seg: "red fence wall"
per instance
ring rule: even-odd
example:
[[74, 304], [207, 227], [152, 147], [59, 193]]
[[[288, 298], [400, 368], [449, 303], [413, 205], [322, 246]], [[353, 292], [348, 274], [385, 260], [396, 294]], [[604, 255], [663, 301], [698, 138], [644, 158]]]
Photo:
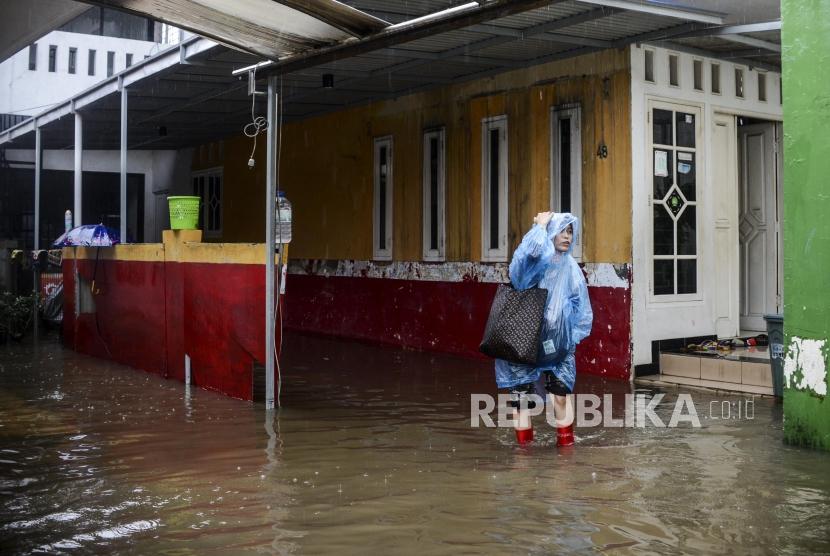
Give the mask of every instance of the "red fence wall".
[[[63, 274], [65, 287], [64, 340], [68, 346], [78, 351], [183, 381], [185, 377], [185, 354], [190, 355], [192, 384], [243, 399], [252, 399], [253, 363], [264, 361], [264, 264], [218, 262], [229, 258], [220, 245], [206, 248], [202, 256], [182, 256], [183, 246], [164, 246], [156, 246], [162, 260], [125, 260], [124, 255], [110, 252], [96, 260], [91, 249], [79, 259], [64, 258]], [[363, 269], [344, 277], [305, 273], [288, 276], [284, 323], [285, 328], [431, 351], [481, 358], [478, 347], [496, 287], [497, 276], [482, 277], [477, 271], [460, 274], [454, 279], [415, 279], [422, 269], [409, 267], [410, 277], [375, 275]], [[577, 371], [621, 379], [630, 379], [630, 281], [625, 276], [612, 286], [588, 282], [594, 315], [593, 333], [577, 349]], [[75, 315], [75, 273], [77, 268], [81, 290], [91, 291], [96, 310]]]
[[[373, 277], [373, 270], [348, 268], [347, 275], [324, 275], [307, 269], [314, 265], [306, 264], [294, 268], [309, 267], [288, 276], [285, 303], [285, 328], [395, 345], [412, 349], [444, 352], [483, 359], [478, 349], [497, 283], [480, 281], [477, 273], [465, 273], [453, 281], [416, 279], [396, 277]], [[629, 380], [631, 375], [630, 281], [626, 275], [612, 285], [588, 285], [594, 315], [592, 334], [578, 346], [576, 355], [578, 372]], [[407, 269], [406, 276], [420, 275], [419, 268]]]
[[[264, 362], [264, 264], [127, 260], [83, 258], [77, 260], [65, 258], [63, 264], [65, 295], [63, 330], [65, 344], [77, 351], [183, 381], [185, 377], [185, 353], [191, 357], [191, 380], [194, 385], [246, 400], [251, 400], [253, 362]], [[79, 288], [93, 289], [94, 312], [75, 314], [75, 268], [81, 281]]]

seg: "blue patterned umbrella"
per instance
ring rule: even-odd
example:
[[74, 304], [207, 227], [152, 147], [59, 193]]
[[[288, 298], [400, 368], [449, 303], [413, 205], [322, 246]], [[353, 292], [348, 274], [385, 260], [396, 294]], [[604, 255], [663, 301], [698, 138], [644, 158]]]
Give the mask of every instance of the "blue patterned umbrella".
[[66, 232], [53, 242], [53, 247], [92, 246], [92, 247], [111, 246], [120, 243], [119, 232], [102, 224], [95, 225], [81, 225]]

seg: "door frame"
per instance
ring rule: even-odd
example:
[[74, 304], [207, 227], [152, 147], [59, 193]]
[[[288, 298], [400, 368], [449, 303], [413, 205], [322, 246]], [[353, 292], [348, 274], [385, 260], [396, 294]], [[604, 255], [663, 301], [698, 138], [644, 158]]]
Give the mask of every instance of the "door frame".
[[[738, 132], [737, 119], [735, 115], [715, 111], [713, 115], [712, 150], [712, 179], [718, 181], [721, 192], [712, 201], [714, 224], [713, 249], [713, 270], [715, 274], [712, 312], [715, 334], [720, 338], [733, 337], [738, 335], [740, 330], [740, 238], [739, 233]], [[720, 125], [726, 127], [727, 148], [722, 153], [717, 144], [717, 129]], [[720, 172], [725, 172], [725, 176], [721, 181], [718, 177]]]

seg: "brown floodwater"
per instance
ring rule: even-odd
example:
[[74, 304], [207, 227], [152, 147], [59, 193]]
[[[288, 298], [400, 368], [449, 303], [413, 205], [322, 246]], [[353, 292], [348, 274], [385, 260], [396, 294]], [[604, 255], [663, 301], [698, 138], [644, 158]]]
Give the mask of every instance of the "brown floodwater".
[[[830, 553], [830, 455], [783, 445], [781, 406], [770, 399], [756, 398], [751, 419], [737, 407], [746, 408], [745, 398], [690, 390], [702, 427], [660, 428], [651, 423], [639, 428], [579, 428], [575, 449], [557, 450], [554, 430], [537, 417], [537, 441], [527, 449], [516, 446], [511, 429], [470, 427], [470, 393], [496, 394], [490, 363], [294, 334], [289, 334], [282, 363], [281, 408], [270, 413], [259, 406], [65, 350], [53, 336], [41, 342], [0, 347], [0, 553], [215, 554], [456, 554], [555, 553], [594, 554]], [[613, 393], [615, 411], [623, 411], [621, 397], [632, 389], [627, 383], [579, 377], [578, 392]], [[667, 422], [680, 391], [669, 389], [655, 412]]]

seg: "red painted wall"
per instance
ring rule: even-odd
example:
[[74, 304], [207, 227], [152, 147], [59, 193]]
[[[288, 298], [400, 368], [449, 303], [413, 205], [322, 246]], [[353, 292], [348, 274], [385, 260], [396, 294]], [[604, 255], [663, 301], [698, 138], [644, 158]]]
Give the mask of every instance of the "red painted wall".
[[191, 357], [191, 378], [194, 385], [246, 400], [252, 399], [252, 367], [254, 361], [264, 362], [264, 266], [252, 264], [234, 264], [113, 261], [95, 261], [81, 260], [77, 262], [79, 275], [89, 282], [95, 274], [95, 313], [85, 313], [75, 317], [73, 260], [64, 260], [65, 301], [63, 328], [65, 344], [77, 351], [184, 381], [184, 357], [186, 353]]
[[65, 300], [63, 326], [65, 343], [77, 351], [103, 358], [111, 359], [126, 365], [164, 375], [166, 370], [165, 335], [164, 262], [142, 263], [99, 260], [77, 260], [79, 275], [86, 280], [87, 285], [81, 287], [91, 287], [92, 278], [97, 292], [94, 297], [96, 312], [81, 314], [75, 319], [75, 289], [73, 267], [75, 261], [65, 259], [63, 266]]
[[[395, 345], [413, 349], [436, 351], [481, 358], [478, 348], [497, 284], [468, 281], [450, 282], [334, 276], [290, 275], [286, 282], [285, 328]], [[630, 379], [630, 290], [624, 288], [588, 287], [595, 319], [592, 334], [577, 347], [577, 371], [619, 379]]]
[[191, 356], [192, 381], [196, 384], [248, 400], [252, 399], [252, 366], [254, 361], [264, 362], [265, 272], [263, 265], [196, 263], [176, 263], [183, 267], [185, 290], [183, 297], [184, 317], [183, 322], [185, 351]]
[[[184, 381], [184, 354], [191, 356], [192, 384], [246, 400], [252, 399], [252, 363], [264, 361], [264, 266], [239, 264], [118, 261], [77, 260], [79, 275], [89, 283], [94, 275], [96, 312], [75, 316], [73, 260], [65, 260], [63, 270], [65, 289], [64, 342], [77, 351]], [[472, 281], [450, 282], [360, 277], [327, 277], [308, 275], [290, 275], [287, 281], [284, 326], [288, 328], [429, 351], [435, 351], [482, 358], [478, 346], [497, 284]], [[593, 333], [577, 348], [577, 367], [580, 372], [621, 379], [630, 378], [630, 288], [589, 287], [594, 315]]]

